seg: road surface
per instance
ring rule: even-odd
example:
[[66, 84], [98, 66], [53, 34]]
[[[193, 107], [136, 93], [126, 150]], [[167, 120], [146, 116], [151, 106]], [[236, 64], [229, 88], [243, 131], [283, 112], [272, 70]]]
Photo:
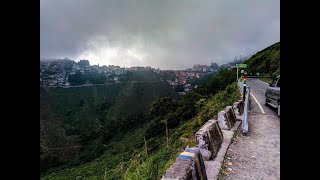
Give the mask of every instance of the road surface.
[[230, 145], [224, 160], [223, 169], [220, 173], [219, 179], [246, 180], [276, 180], [280, 179], [280, 118], [278, 117], [275, 109], [269, 106], [264, 105], [265, 96], [264, 98], [265, 91], [268, 85], [255, 78], [248, 78], [247, 83], [251, 88], [251, 92], [253, 96], [251, 96], [251, 110], [249, 114], [249, 135], [244, 137], [239, 130], [235, 137], [233, 143]]

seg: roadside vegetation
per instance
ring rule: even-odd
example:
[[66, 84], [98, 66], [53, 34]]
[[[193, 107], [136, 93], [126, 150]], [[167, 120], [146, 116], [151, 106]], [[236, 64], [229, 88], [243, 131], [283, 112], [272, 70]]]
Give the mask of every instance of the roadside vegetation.
[[97, 86], [93, 86], [72, 88], [40, 87], [40, 170], [41, 174], [45, 174], [59, 170], [75, 166], [89, 162], [101, 156], [106, 150], [110, 149], [110, 144], [123, 136], [127, 131], [132, 132], [143, 124], [150, 121], [149, 114], [149, 110], [152, 104], [157, 98], [167, 96], [176, 99], [178, 95], [166, 82], [157, 81], [155, 82], [136, 82], [112, 84]]
[[[67, 126], [79, 134], [66, 133], [65, 137], [82, 137], [80, 142], [84, 141], [88, 143], [88, 147], [84, 149], [80, 149], [74, 154], [83, 154], [83, 156], [74, 156], [73, 164], [62, 165], [50, 168], [42, 173], [42, 179], [130, 179], [160, 179], [178, 155], [187, 146], [194, 146], [194, 133], [208, 120], [213, 118], [217, 119], [217, 115], [220, 110], [238, 100], [240, 96], [238, 88], [235, 82], [236, 78], [236, 72], [228, 69], [222, 69], [214, 76], [208, 80], [196, 89], [188, 93], [179, 100], [173, 95], [164, 93], [157, 96], [157, 99], [148, 98], [148, 102], [152, 101], [151, 106], [145, 105], [143, 109], [135, 108], [136, 119], [125, 117], [112, 120], [112, 114], [104, 113], [101, 117], [101, 111], [93, 111], [94, 118], [90, 116], [85, 116], [85, 112], [80, 116], [72, 118], [71, 122], [75, 122]], [[138, 97], [145, 96], [137, 90], [133, 90], [132, 94], [128, 95], [128, 92], [122, 90], [114, 101], [110, 96], [110, 103], [104, 106], [110, 109], [118, 115], [124, 114], [130, 106], [134, 106], [134, 103], [126, 106], [124, 101], [117, 106], [120, 94], [125, 95]], [[88, 122], [83, 128], [94, 125], [93, 129], [98, 132], [90, 134], [89, 129], [81, 131], [77, 131], [75, 126], [82, 122], [77, 120], [84, 116], [88, 120], [82, 119], [82, 121]], [[90, 142], [99, 145], [101, 149], [90, 148]], [[87, 106], [84, 107], [92, 110], [102, 108], [91, 108]], [[129, 101], [137, 100], [140, 103], [142, 99], [133, 99]], [[136, 113], [145, 108], [142, 114]], [[131, 88], [130, 87], [117, 87], [124, 89]], [[112, 130], [107, 128], [112, 124]], [[63, 119], [60, 123], [65, 126]], [[101, 97], [108, 97], [107, 93]], [[100, 97], [95, 101], [98, 104]], [[101, 121], [106, 123], [96, 124]], [[94, 128], [99, 127], [99, 132]], [[95, 121], [94, 119], [100, 119], [100, 121]], [[126, 132], [121, 130], [126, 128]]]
[[261, 75], [267, 75], [272, 79], [273, 79], [278, 75], [280, 74], [280, 42], [278, 42], [268, 47], [263, 50], [258, 52], [251, 57], [243, 63], [246, 63], [248, 68], [247, 67], [248, 75], [257, 75], [258, 72]]

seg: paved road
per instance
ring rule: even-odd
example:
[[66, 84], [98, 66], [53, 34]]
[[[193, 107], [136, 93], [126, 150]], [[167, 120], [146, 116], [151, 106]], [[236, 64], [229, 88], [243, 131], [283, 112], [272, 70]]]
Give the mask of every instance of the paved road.
[[221, 179], [244, 180], [267, 180], [280, 179], [280, 119], [277, 115], [276, 110], [271, 107], [264, 105], [264, 94], [268, 85], [254, 78], [248, 78], [247, 83], [251, 88], [251, 92], [260, 104], [264, 112], [264, 114], [255, 100], [251, 95], [251, 110], [249, 116], [249, 136], [243, 136], [239, 131], [235, 137], [233, 142], [229, 147], [224, 163], [224, 173], [220, 175]]

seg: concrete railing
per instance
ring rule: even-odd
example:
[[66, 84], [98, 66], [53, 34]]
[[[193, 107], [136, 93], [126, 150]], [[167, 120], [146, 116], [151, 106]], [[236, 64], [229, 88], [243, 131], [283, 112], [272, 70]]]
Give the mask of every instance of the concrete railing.
[[241, 116], [243, 114], [244, 104], [243, 106], [243, 102], [244, 101], [240, 100], [239, 101], [234, 103], [233, 106], [234, 111], [236, 115], [237, 116]]
[[[223, 155], [226, 150], [228, 145], [222, 145], [222, 144], [230, 143], [232, 135], [229, 134], [233, 131], [229, 131], [234, 125], [237, 120], [240, 120], [235, 116], [243, 114], [244, 108], [242, 100], [239, 100], [232, 105], [234, 106], [227, 106], [223, 111], [219, 112], [218, 121], [211, 119], [206, 122], [195, 134], [195, 139], [197, 143], [197, 147], [187, 148], [177, 157], [175, 161], [166, 172], [162, 177], [163, 180], [184, 179], [182, 180], [207, 180], [207, 174], [210, 179], [215, 179], [220, 169], [218, 166], [220, 166], [223, 160]], [[205, 163], [211, 167], [207, 171], [205, 167]], [[224, 135], [229, 136], [226, 140], [228, 142], [224, 142]], [[221, 149], [223, 149], [223, 153], [218, 152]], [[215, 172], [212, 172], [212, 167], [214, 168]], [[224, 126], [226, 130], [222, 130]], [[209, 174], [205, 173], [209, 170]]]
[[196, 131], [195, 138], [197, 143], [197, 147], [199, 148], [201, 153], [202, 153], [204, 160], [210, 160], [214, 159], [218, 152], [222, 143], [223, 139], [223, 135], [221, 130], [217, 122], [217, 120], [213, 120], [213, 119], [207, 121], [197, 133]]
[[[218, 121], [213, 119], [210, 119], [196, 132], [195, 137], [197, 143], [197, 147], [187, 148], [177, 157], [175, 161], [161, 178], [164, 180], [182, 179], [187, 180], [206, 180], [207, 178], [206, 170], [204, 162], [213, 162], [219, 151], [224, 139], [223, 135], [224, 133]], [[221, 121], [221, 122], [230, 124], [226, 127], [228, 132], [233, 126], [237, 120], [236, 115], [232, 106], [227, 106], [223, 111], [223, 116], [225, 121]], [[238, 108], [240, 108], [240, 112], [244, 112], [241, 104], [243, 104], [241, 100], [236, 103]], [[221, 156], [219, 160], [221, 162]]]
[[227, 106], [226, 108], [218, 113], [218, 123], [221, 128], [222, 129], [226, 130], [230, 130], [234, 125], [234, 124], [237, 120], [234, 110], [232, 106]]
[[194, 147], [195, 148], [187, 148], [177, 157], [175, 161], [166, 172], [164, 176], [161, 178], [164, 180], [171, 180], [175, 179], [184, 180], [207, 180], [206, 170], [202, 156], [202, 155], [199, 149]]

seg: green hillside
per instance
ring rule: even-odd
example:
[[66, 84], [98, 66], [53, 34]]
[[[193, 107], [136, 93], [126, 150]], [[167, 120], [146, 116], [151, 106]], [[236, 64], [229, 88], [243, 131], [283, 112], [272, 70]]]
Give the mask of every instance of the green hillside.
[[160, 79], [160, 75], [156, 73], [149, 71], [138, 71], [134, 72], [128, 72], [128, 81], [159, 81]]
[[[135, 82], [123, 87], [121, 91], [116, 98], [115, 102], [104, 115], [106, 119], [117, 116], [121, 117], [116, 122], [106, 120], [105, 127], [117, 125], [119, 129], [116, 131], [112, 129], [102, 131], [98, 131], [99, 125], [91, 125], [91, 129], [102, 134], [104, 134], [112, 131], [113, 136], [109, 136], [108, 141], [99, 141], [92, 136], [90, 142], [94, 141], [98, 144], [102, 144], [99, 151], [93, 148], [89, 149], [82, 154], [87, 156], [79, 156], [78, 164], [74, 164], [66, 168], [52, 169], [42, 173], [42, 179], [102, 179], [105, 177], [107, 179], [160, 179], [164, 172], [171, 164], [179, 153], [188, 145], [194, 145], [193, 138], [193, 134], [209, 119], [213, 117], [217, 119], [217, 113], [227, 105], [231, 105], [234, 101], [238, 100], [240, 95], [235, 81], [236, 77], [236, 72], [231, 70], [222, 69], [218, 74], [210, 79], [202, 86], [188, 93], [179, 100], [171, 97], [165, 89], [164, 84], [158, 83], [149, 83], [149, 86], [141, 84], [143, 82]], [[149, 107], [141, 117], [131, 121], [125, 118], [129, 114], [127, 111], [134, 113], [143, 111], [139, 103], [145, 104], [141, 101], [152, 101], [154, 93], [159, 98], [150, 106], [141, 105], [145, 107]], [[81, 161], [82, 159], [90, 155], [92, 155], [92, 160]], [[166, 123], [169, 131], [168, 144], [166, 138]], [[99, 155], [93, 156], [92, 153], [95, 150]], [[133, 122], [139, 122], [137, 126], [132, 125]], [[72, 134], [68, 134], [65, 139], [70, 138]], [[156, 92], [152, 86], [158, 86]], [[169, 96], [163, 97], [159, 94], [166, 94]], [[66, 139], [75, 144], [78, 142]], [[94, 114], [91, 110], [86, 112]], [[121, 129], [126, 129], [126, 131], [121, 131]]]
[[280, 42], [278, 42], [268, 47], [263, 50], [258, 52], [247, 60], [245, 62], [247, 65], [248, 69], [247, 69], [249, 74], [255, 75], [257, 72], [261, 74], [268, 74], [272, 78], [280, 74]]
[[47, 88], [40, 87], [40, 154], [40, 171], [44, 174], [57, 170], [61, 168], [70, 167], [84, 163], [100, 156], [103, 152], [107, 150], [112, 138], [116, 136], [121, 136], [121, 134], [136, 128], [148, 120], [148, 110], [154, 101], [159, 97], [168, 96], [176, 98], [177, 94], [170, 86], [163, 82], [159, 81], [149, 81], [151, 76], [146, 76], [145, 80], [140, 73], [139, 79], [141, 82], [135, 81], [131, 82], [91, 86], [66, 88], [46, 87]]

